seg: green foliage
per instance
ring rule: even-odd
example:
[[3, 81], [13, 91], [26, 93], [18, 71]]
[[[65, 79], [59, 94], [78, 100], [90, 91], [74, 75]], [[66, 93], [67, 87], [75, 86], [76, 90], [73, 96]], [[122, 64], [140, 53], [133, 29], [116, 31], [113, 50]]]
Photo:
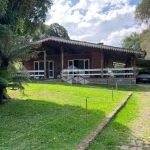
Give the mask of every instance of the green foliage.
[[6, 26], [0, 25], [0, 69], [7, 70], [7, 66], [8, 68], [9, 64], [13, 64], [14, 62], [26, 60], [30, 59], [32, 57], [34, 58], [37, 54], [38, 52], [31, 50], [35, 47], [40, 45], [39, 44], [31, 42], [30, 42], [26, 39], [25, 39], [13, 34], [11, 30], [9, 30]]
[[28, 72], [24, 66], [22, 65], [23, 64], [18, 62], [12, 65], [9, 65], [9, 68], [8, 69], [10, 73], [11, 71], [11, 75], [9, 81], [10, 82], [9, 86], [17, 88], [23, 90], [24, 88], [22, 84], [28, 82], [30, 82], [30, 76]]
[[48, 28], [46, 32], [46, 36], [54, 36], [63, 38], [68, 39], [70, 39], [68, 33], [68, 31], [62, 26], [57, 23], [52, 23], [54, 24], [51, 24]]
[[[150, 0], [142, 0], [142, 2], [137, 5], [135, 13], [135, 17], [136, 19], [142, 21], [140, 22], [149, 23], [150, 19]], [[141, 40], [140, 44], [141, 48], [147, 52], [147, 54], [145, 58], [148, 59], [150, 59], [150, 43], [149, 45], [150, 41], [150, 27], [147, 28], [147, 29], [142, 32], [141, 36]]]
[[68, 31], [62, 26], [57, 23], [54, 23], [49, 26], [44, 24], [42, 25], [41, 25], [40, 29], [35, 32], [36, 33], [32, 35], [33, 41], [36, 41], [41, 39], [44, 38], [51, 36], [62, 37], [60, 38], [70, 39], [69, 34], [68, 36]]
[[11, 75], [10, 71], [8, 70], [6, 70], [0, 69], [0, 77], [5, 78], [7, 80], [9, 80]]
[[[6, 25], [10, 25], [9, 26], [13, 32], [14, 33], [19, 33], [20, 35], [31, 34], [39, 28], [39, 26], [45, 22], [46, 16], [46, 14], [48, 10], [51, 6], [52, 5], [52, 1], [50, 0], [13, 0], [8, 0], [7, 9], [3, 10], [3, 15], [0, 19], [0, 24]], [[3, 0], [5, 1], [7, 0]]]
[[7, 87], [8, 85], [8, 81], [5, 79], [0, 77], [0, 89], [3, 89]]
[[[9, 30], [6, 26], [0, 25], [0, 77], [2, 77], [11, 82], [11, 86], [14, 86], [18, 88], [23, 89], [22, 82], [27, 81], [29, 81], [29, 75], [25, 68], [19, 63], [17, 66], [16, 63], [17, 62], [30, 59], [31, 58], [35, 58], [38, 53], [34, 50], [32, 49], [38, 46], [40, 45], [34, 42], [30, 42], [26, 39], [25, 39], [13, 34], [11, 30]], [[17, 72], [20, 71], [22, 72]]]
[[7, 9], [8, 1], [9, 0], [0, 0], [0, 18], [4, 15], [5, 15]]
[[144, 22], [148, 23], [150, 19], [150, 0], [142, 0], [142, 2], [137, 5], [135, 13], [135, 18], [143, 22]]
[[141, 35], [142, 39], [141, 37], [141, 48], [147, 52], [146, 59], [150, 59], [150, 26], [149, 28], [143, 31]]
[[122, 47], [125, 48], [137, 50], [142, 50], [140, 45], [141, 43], [141, 34], [139, 34], [134, 32], [129, 36], [125, 37], [122, 41]]

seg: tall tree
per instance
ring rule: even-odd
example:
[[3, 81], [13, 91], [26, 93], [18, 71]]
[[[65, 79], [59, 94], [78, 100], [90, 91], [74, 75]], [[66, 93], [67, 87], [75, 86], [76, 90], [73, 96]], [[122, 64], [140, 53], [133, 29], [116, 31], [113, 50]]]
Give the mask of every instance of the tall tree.
[[122, 40], [122, 46], [123, 48], [127, 48], [137, 50], [141, 50], [141, 45], [140, 47], [141, 39], [141, 34], [140, 34], [133, 32], [132, 34], [126, 37]]
[[47, 30], [49, 26], [45, 24], [42, 24], [40, 28], [41, 29], [39, 29], [32, 35], [33, 39], [31, 40], [36, 41], [46, 37], [46, 35], [45, 35]]
[[[18, 33], [21, 34], [21, 35], [34, 33], [34, 32], [39, 26], [45, 22], [46, 16], [46, 14], [48, 10], [51, 6], [52, 5], [52, 1], [50, 0], [8, 0], [7, 9], [4, 10], [6, 11], [4, 14], [0, 19], [0, 24], [2, 24], [9, 25], [11, 29], [14, 33]], [[3, 0], [5, 1], [7, 0]]]
[[144, 22], [148, 23], [150, 20], [150, 0], [142, 0], [142, 2], [137, 5], [135, 12], [135, 18], [143, 22]]
[[[150, 0], [142, 0], [142, 2], [137, 5], [135, 13], [135, 17], [136, 19], [141, 21], [142, 22], [149, 24], [150, 20]], [[141, 47], [144, 51], [145, 49], [147, 53], [146, 58], [150, 59], [150, 49], [149, 51], [150, 47], [150, 27], [147, 28], [147, 29], [142, 32], [141, 39]]]
[[142, 49], [146, 51], [147, 54], [145, 58], [148, 59], [150, 59], [150, 27], [147, 28], [147, 29], [142, 32], [141, 37], [141, 44], [140, 44]]
[[70, 38], [68, 34], [68, 31], [62, 26], [57, 23], [52, 23], [54, 24], [51, 24], [48, 28], [46, 32], [46, 36], [54, 36], [63, 38], [67, 39], [71, 39]]

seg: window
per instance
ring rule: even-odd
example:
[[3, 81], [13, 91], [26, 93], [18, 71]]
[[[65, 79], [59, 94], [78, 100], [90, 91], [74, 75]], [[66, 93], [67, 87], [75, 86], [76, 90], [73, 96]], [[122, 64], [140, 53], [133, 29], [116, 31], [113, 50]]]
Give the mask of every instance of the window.
[[[35, 61], [34, 64], [34, 69], [37, 70], [44, 70], [44, 62], [42, 61]], [[44, 72], [35, 72], [35, 75], [44, 75]]]

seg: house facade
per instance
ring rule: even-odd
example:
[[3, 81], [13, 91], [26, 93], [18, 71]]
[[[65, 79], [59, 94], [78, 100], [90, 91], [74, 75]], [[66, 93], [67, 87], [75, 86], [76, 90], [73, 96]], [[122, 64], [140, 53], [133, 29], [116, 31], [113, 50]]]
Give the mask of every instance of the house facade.
[[[61, 75], [61, 71], [68, 68], [70, 66], [75, 66], [75, 67], [84, 71], [84, 76], [91, 79], [91, 80], [95, 78], [104, 79], [109, 77], [109, 71], [112, 72], [112, 71], [116, 73], [113, 74], [117, 77], [124, 78], [135, 78], [135, 76], [136, 58], [142, 55], [144, 55], [144, 51], [137, 51], [129, 49], [125, 49], [117, 47], [108, 46], [101, 43], [96, 44], [82, 41], [68, 40], [56, 37], [50, 37], [37, 42], [41, 43], [41, 46], [37, 49], [35, 50], [39, 51], [39, 56], [35, 59], [31, 59], [27, 61], [24, 61], [23, 64], [25, 67], [29, 72], [31, 76], [35, 76], [42, 77], [45, 79], [53, 79], [57, 78]], [[118, 66], [122, 66], [116, 70], [115, 65]], [[119, 71], [121, 72], [119, 75]]]

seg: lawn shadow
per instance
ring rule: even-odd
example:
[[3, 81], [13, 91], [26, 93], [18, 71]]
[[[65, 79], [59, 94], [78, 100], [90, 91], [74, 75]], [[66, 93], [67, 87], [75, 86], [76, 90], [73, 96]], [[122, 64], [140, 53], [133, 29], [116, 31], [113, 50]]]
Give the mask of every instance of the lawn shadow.
[[51, 102], [40, 100], [36, 100], [30, 99], [24, 100], [16, 99], [0, 107], [1, 112], [0, 116], [1, 120], [1, 127], [0, 132], [1, 130], [0, 144], [1, 150], [10, 149], [22, 149], [26, 150], [31, 149], [61, 149], [68, 150], [75, 149], [80, 142], [100, 123], [103, 118], [105, 118], [105, 114], [103, 111], [95, 110], [88, 110], [88, 116], [86, 119], [86, 109], [82, 107], [78, 106], [73, 106], [65, 104], [62, 105]]

